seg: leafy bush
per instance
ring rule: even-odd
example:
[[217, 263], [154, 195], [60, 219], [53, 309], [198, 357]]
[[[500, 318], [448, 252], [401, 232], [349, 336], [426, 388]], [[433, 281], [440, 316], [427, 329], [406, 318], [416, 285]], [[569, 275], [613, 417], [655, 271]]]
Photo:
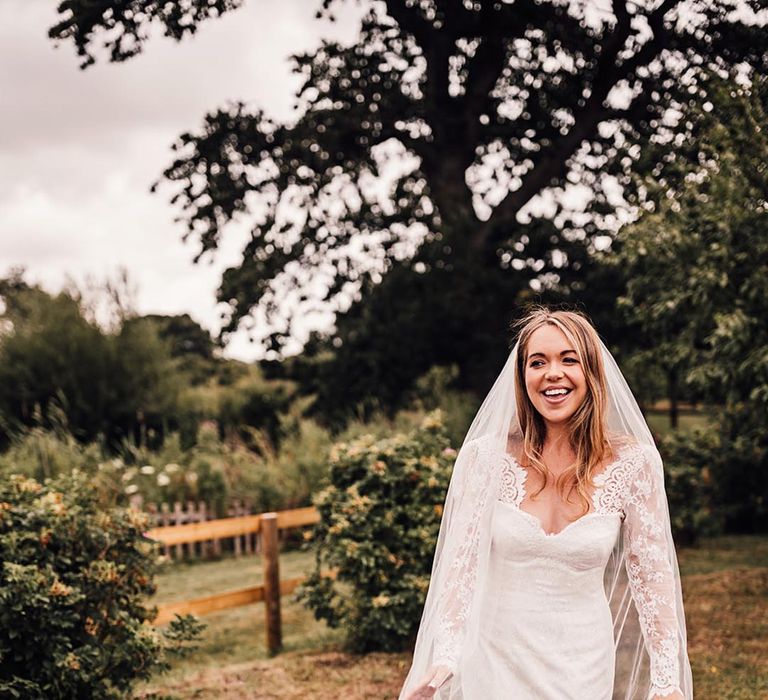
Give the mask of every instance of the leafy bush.
[[85, 474], [75, 471], [72, 475], [44, 483], [17, 474], [0, 481], [0, 697], [50, 700], [78, 698], [97, 700], [126, 697], [136, 681], [168, 667], [168, 654], [184, 652], [202, 628], [192, 617], [178, 618], [162, 633], [150, 625], [156, 611], [146, 607], [144, 600], [154, 592], [153, 576], [156, 558], [152, 545], [141, 535], [146, 523], [144, 515], [129, 509], [104, 509]]
[[[450, 448], [439, 411], [424, 418], [420, 427], [408, 434], [399, 434], [377, 441], [371, 436], [362, 436], [349, 443], [338, 443], [331, 451], [330, 484], [314, 498], [322, 518], [312, 534], [317, 547], [317, 567], [298, 594], [314, 612], [315, 616], [334, 627], [343, 626], [350, 648], [359, 651], [383, 650], [393, 651], [405, 648], [416, 631], [427, 590], [443, 504], [455, 451]], [[329, 567], [337, 570], [335, 580], [324, 573]]]
[[[126, 443], [123, 447], [124, 459], [112, 459], [101, 465], [102, 478], [109, 473], [118, 490], [120, 498], [134, 498], [139, 496], [144, 504], [155, 504], [194, 501], [205, 501], [220, 518], [225, 515], [228, 492], [226, 480], [221, 463], [225, 448], [219, 443], [215, 428], [202, 427], [197, 434], [204, 434], [196, 446], [187, 450], [182, 450], [178, 433], [170, 434], [160, 450], [142, 449]], [[210, 436], [211, 445], [206, 435]]]
[[660, 449], [664, 458], [666, 477], [666, 490], [669, 503], [672, 529], [677, 545], [694, 545], [700, 537], [716, 535], [722, 532], [725, 513], [715, 505], [717, 464], [721, 450], [717, 436], [710, 432], [697, 431], [692, 433], [671, 433], [661, 440]]
[[0, 456], [0, 474], [19, 473], [40, 481], [70, 473], [77, 468], [82, 468], [91, 473], [96, 471], [98, 464], [105, 459], [103, 448], [96, 442], [85, 444], [79, 443], [64, 426], [58, 425], [52, 429], [36, 426], [15, 434], [8, 448]]

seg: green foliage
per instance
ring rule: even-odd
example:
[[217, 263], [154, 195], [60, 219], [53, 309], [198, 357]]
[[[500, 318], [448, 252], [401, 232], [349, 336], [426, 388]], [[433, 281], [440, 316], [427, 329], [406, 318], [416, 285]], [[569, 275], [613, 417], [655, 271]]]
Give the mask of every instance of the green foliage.
[[76, 469], [80, 469], [91, 475], [98, 471], [98, 466], [105, 458], [102, 446], [94, 442], [85, 444], [78, 442], [63, 426], [59, 425], [53, 429], [47, 430], [38, 426], [17, 434], [8, 448], [0, 456], [0, 476], [19, 473], [40, 481], [68, 474]]
[[[345, 313], [339, 315], [333, 338], [315, 336], [303, 354], [290, 363], [291, 373], [314, 398], [309, 414], [338, 432], [354, 417], [369, 422], [377, 412], [391, 417], [408, 404], [413, 384], [434, 366], [459, 366], [459, 376], [454, 379], [455, 389], [483, 394], [490, 387], [508, 352], [505, 341], [508, 335], [508, 323], [531, 278], [526, 271], [511, 275], [508, 270], [479, 271], [476, 265], [456, 262], [453, 269], [423, 274], [405, 268], [392, 270], [383, 282], [363, 294], [364, 303], [354, 305]], [[429, 314], [425, 317], [422, 312], [429, 307]]]
[[278, 445], [283, 436], [281, 429], [280, 414], [288, 408], [290, 397], [285, 388], [277, 382], [267, 383], [262, 381], [257, 383], [253, 382], [245, 386], [234, 387], [223, 394], [218, 413], [219, 424], [223, 433], [235, 433], [252, 447], [258, 450], [261, 448], [259, 441], [251, 442], [252, 433], [249, 429], [256, 428], [274, 445]]
[[22, 288], [11, 297], [7, 292], [3, 296], [6, 310], [2, 317], [3, 327], [0, 336], [0, 412], [4, 437], [18, 427], [31, 424], [40, 418], [46, 421], [51, 407], [56, 406], [65, 413], [71, 426], [94, 436], [101, 426], [93, 422], [102, 419], [103, 405], [99, 379], [106, 376], [108, 359], [111, 354], [106, 338], [97, 327], [83, 317], [77, 301], [64, 294], [53, 297], [36, 288]]
[[88, 475], [94, 489], [105, 502], [123, 504], [137, 500], [144, 505], [204, 500], [218, 516], [225, 516], [228, 503], [234, 499], [249, 503], [255, 512], [310, 505], [312, 494], [319, 490], [328, 476], [328, 454], [332, 441], [329, 432], [310, 420], [293, 417], [284, 419], [281, 429], [287, 437], [276, 447], [258, 430], [252, 430], [252, 440], [260, 445], [258, 453], [236, 442], [222, 441], [214, 422], [201, 425], [192, 447], [184, 448], [177, 433], [167, 435], [162, 446], [156, 449], [124, 441], [115, 454], [97, 443], [80, 443], [64, 430], [47, 430], [38, 427], [18, 434], [8, 449], [0, 455], [0, 478], [16, 473], [39, 479], [66, 475], [77, 468]]
[[672, 529], [676, 544], [686, 546], [695, 545], [702, 538], [721, 534], [726, 514], [716, 506], [716, 494], [718, 487], [715, 479], [721, 459], [720, 440], [710, 431], [697, 430], [689, 433], [671, 432], [660, 440], [660, 450], [664, 460], [666, 479], [665, 487], [669, 505]]
[[168, 316], [151, 314], [142, 317], [156, 325], [160, 337], [170, 343], [172, 357], [181, 357], [196, 356], [209, 361], [213, 358], [214, 345], [210, 334], [187, 314]]
[[107, 332], [87, 318], [80, 298], [67, 292], [52, 296], [38, 288], [26, 285], [21, 276], [0, 280], [0, 293], [5, 309], [0, 318], [0, 443], [8, 443], [12, 435], [29, 426], [54, 426], [63, 422], [76, 438], [82, 441], [105, 439], [113, 445], [129, 435], [145, 441], [156, 435], [159, 440], [174, 413], [180, 384], [167, 344], [158, 337], [156, 328], [149, 322], [136, 318]]
[[413, 410], [429, 411], [440, 410], [444, 426], [451, 444], [461, 444], [471, 422], [479, 407], [479, 402], [473, 394], [455, 389], [460, 377], [460, 369], [456, 364], [448, 366], [434, 366], [426, 373], [417, 379], [410, 394], [409, 403]]
[[[408, 434], [400, 434], [378, 441], [368, 434], [351, 442], [336, 444], [331, 453], [330, 484], [314, 498], [322, 518], [314, 531], [314, 544], [317, 548], [317, 568], [298, 594], [320, 619], [335, 627], [343, 625], [350, 648], [360, 651], [382, 650], [391, 651], [405, 648], [416, 631], [429, 582], [432, 559], [454, 452], [449, 446], [439, 412], [426, 417], [419, 428]], [[325, 575], [327, 567], [338, 570], [335, 580]]]
[[135, 682], [167, 667], [169, 654], [183, 652], [198, 635], [202, 627], [192, 618], [178, 618], [162, 633], [151, 626], [155, 611], [146, 607], [145, 599], [153, 593], [156, 553], [142, 533], [147, 524], [144, 515], [129, 509], [104, 509], [85, 474], [75, 471], [72, 475], [44, 484], [20, 475], [1, 478], [0, 483], [0, 696], [33, 700], [106, 699], [127, 697]]
[[[717, 454], [709, 454], [718, 508], [727, 516], [726, 528], [737, 530], [764, 529], [768, 520], [768, 432], [764, 419], [768, 412], [768, 282], [768, 239], [765, 235], [768, 219], [765, 204], [768, 188], [764, 165], [768, 147], [768, 137], [753, 125], [765, 123], [768, 104], [768, 80], [760, 80], [748, 91], [725, 81], [714, 94], [717, 103], [705, 134], [706, 160], [689, 163], [689, 173], [677, 190], [667, 190], [656, 211], [644, 215], [637, 223], [622, 229], [614, 263], [626, 271], [628, 292], [618, 301], [658, 365], [676, 372], [700, 397], [716, 405]], [[649, 187], [662, 188], [665, 182], [649, 183]]]

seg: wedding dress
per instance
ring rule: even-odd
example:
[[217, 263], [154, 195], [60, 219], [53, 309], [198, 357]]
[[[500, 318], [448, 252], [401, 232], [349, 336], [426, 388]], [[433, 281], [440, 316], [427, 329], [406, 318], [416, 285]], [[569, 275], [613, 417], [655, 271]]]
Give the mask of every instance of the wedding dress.
[[517, 344], [475, 417], [457, 457], [444, 506], [429, 586], [410, 669], [399, 697], [404, 700], [432, 667], [446, 666], [453, 675], [436, 691], [435, 700], [645, 700], [680, 693], [685, 700], [693, 699], [680, 580], [666, 497], [662, 462], [648, 427], [612, 355], [600, 342], [608, 391], [606, 422], [613, 450], [612, 461], [593, 477], [590, 511], [557, 532], [547, 533], [537, 517], [525, 509], [527, 471], [507, 450], [508, 435], [516, 423], [514, 371], [518, 348]]
[[[477, 458], [497, 463], [500, 474], [499, 489], [493, 504], [488, 590], [481, 616], [479, 644], [467, 662], [462, 694], [468, 699], [609, 700], [613, 697], [615, 657], [612, 614], [603, 588], [606, 566], [623, 524], [631, 561], [635, 562], [630, 575], [633, 596], [642, 613], [643, 633], [651, 648], [652, 693], [664, 696], [678, 688], [677, 638], [673, 606], [674, 592], [671, 569], [664, 578], [654, 561], [654, 536], [662, 533], [654, 519], [661, 494], [642, 473], [645, 460], [641, 447], [626, 445], [619, 449], [617, 458], [596, 475], [590, 511], [558, 532], [546, 533], [537, 517], [522, 509], [527, 473], [512, 456], [480, 441]], [[449, 626], [444, 627], [435, 664], [455, 665], [457, 649]]]

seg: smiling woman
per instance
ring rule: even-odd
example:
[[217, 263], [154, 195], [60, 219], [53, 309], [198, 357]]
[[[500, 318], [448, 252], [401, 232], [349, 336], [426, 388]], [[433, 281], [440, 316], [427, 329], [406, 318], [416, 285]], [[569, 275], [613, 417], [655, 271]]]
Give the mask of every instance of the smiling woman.
[[[549, 421], [557, 421], [556, 416], [549, 413], [548, 407], [559, 407], [564, 403], [567, 396], [573, 393], [571, 404], [571, 414], [583, 399], [586, 391], [584, 376], [575, 349], [557, 350], [564, 345], [569, 345], [564, 333], [553, 327], [546, 326], [537, 330], [532, 339], [531, 346], [540, 349], [529, 353], [526, 375], [526, 388], [540, 414]], [[539, 395], [544, 397], [544, 401], [539, 400]]]
[[577, 313], [535, 308], [519, 323], [516, 343], [504, 368], [472, 423], [456, 461], [445, 504], [429, 589], [410, 670], [399, 699], [490, 700], [513, 697], [522, 700], [692, 699], [693, 695], [679, 575], [671, 531], [661, 460], [645, 421], [618, 367], [587, 318]]

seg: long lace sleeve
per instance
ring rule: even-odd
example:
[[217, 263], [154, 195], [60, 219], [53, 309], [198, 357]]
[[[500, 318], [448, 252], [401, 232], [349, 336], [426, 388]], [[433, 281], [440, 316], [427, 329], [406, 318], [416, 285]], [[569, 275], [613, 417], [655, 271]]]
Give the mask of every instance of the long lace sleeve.
[[466, 631], [476, 584], [483, 513], [490, 495], [490, 468], [483, 462], [480, 448], [477, 444], [468, 446], [469, 451], [465, 477], [454, 504], [450, 504], [457, 516], [448, 539], [457, 543], [454, 551], [449, 553], [450, 565], [439, 597], [438, 610], [439, 616], [433, 661], [435, 665], [445, 665], [455, 673]]
[[669, 527], [669, 518], [661, 464], [642, 453], [637, 471], [629, 486], [624, 533], [624, 543], [627, 553], [626, 565], [629, 582], [650, 661], [650, 689], [648, 697], [667, 696], [680, 689], [680, 637], [677, 605], [679, 584], [676, 575], [674, 552]]

